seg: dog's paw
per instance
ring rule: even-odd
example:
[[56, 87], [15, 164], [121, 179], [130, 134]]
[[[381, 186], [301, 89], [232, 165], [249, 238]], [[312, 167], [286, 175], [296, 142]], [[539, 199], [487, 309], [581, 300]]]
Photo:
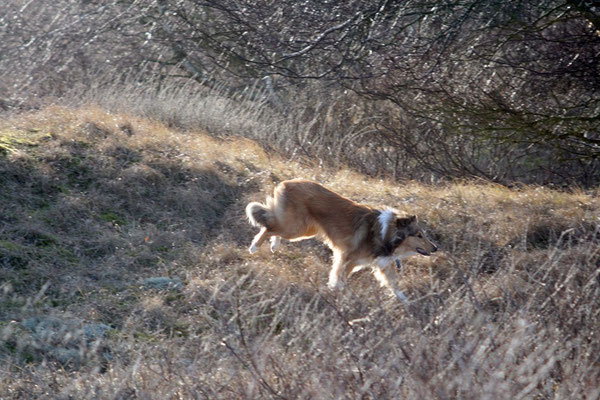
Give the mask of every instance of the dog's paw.
[[276, 250], [279, 246], [281, 242], [281, 238], [278, 236], [272, 236], [270, 239], [271, 246], [270, 244], [270, 246], [271, 252], [275, 252]]
[[249, 253], [252, 254], [256, 253], [259, 249], [254, 243], [249, 247]]
[[330, 290], [337, 291], [343, 289], [344, 285], [343, 281], [342, 281], [339, 279], [332, 280], [330, 279], [327, 285]]

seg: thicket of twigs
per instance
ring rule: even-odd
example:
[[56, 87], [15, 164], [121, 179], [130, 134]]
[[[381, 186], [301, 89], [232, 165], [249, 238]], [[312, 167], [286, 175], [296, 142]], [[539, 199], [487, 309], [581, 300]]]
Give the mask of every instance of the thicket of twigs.
[[78, 1], [70, 0], [26, 2], [9, 0], [1, 8], [0, 59], [0, 107], [6, 109], [33, 108], [48, 96], [73, 98], [73, 91], [86, 92], [96, 84], [123, 94], [125, 82], [147, 93], [156, 91], [157, 98], [169, 96], [170, 88], [188, 85], [191, 92], [211, 89], [232, 100], [261, 102], [266, 119], [279, 122], [260, 134], [260, 139], [285, 153], [302, 152], [330, 164], [341, 162], [369, 175], [422, 180], [477, 177], [504, 184], [519, 182], [594, 187], [600, 180], [599, 94], [600, 10], [593, 2], [573, 0], [547, 0], [536, 2], [514, 2], [482, 0], [428, 2], [416, 0], [402, 2], [354, 0], [336, 4], [310, 0], [267, 2], [229, 0], [207, 1]]

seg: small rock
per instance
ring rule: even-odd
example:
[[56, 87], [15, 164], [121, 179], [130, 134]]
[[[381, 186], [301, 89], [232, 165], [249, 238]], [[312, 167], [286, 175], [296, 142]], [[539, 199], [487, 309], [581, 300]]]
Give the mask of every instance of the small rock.
[[107, 363], [112, 360], [110, 348], [101, 340], [112, 327], [102, 323], [87, 323], [75, 318], [61, 318], [54, 316], [36, 316], [23, 321], [21, 325], [30, 332], [23, 337], [24, 349], [35, 355], [38, 360], [45, 358], [56, 361], [66, 367], [76, 369], [89, 362], [98, 362], [101, 366], [101, 370], [105, 370]]

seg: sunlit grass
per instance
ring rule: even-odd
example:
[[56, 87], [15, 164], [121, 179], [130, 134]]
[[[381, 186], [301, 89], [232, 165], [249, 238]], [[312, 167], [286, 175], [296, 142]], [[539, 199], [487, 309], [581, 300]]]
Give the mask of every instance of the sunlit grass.
[[[460, 182], [431, 185], [370, 178], [342, 166], [324, 167], [305, 159], [285, 159], [244, 138], [233, 135], [216, 138], [199, 129], [177, 129], [159, 121], [91, 106], [80, 108], [53, 107], [3, 120], [0, 129], [24, 140], [10, 142], [11, 150], [0, 155], [0, 274], [0, 398], [483, 398], [596, 398], [599, 394], [598, 341], [600, 244], [600, 202], [597, 190], [559, 190], [530, 186], [512, 188], [481, 182]], [[352, 275], [345, 292], [331, 293], [326, 287], [331, 252], [318, 242], [285, 243], [275, 255], [266, 247], [252, 257], [246, 249], [254, 233], [242, 212], [247, 201], [264, 199], [281, 180], [295, 177], [314, 179], [354, 200], [418, 215], [431, 237], [440, 244], [441, 252], [431, 258], [417, 257], [405, 261], [400, 284], [412, 302], [408, 308], [385, 294], [368, 272]], [[82, 323], [103, 323], [113, 328], [97, 343], [64, 339], [63, 347], [83, 354], [77, 364], [62, 361], [46, 340], [22, 325], [30, 317], [49, 315]], [[184, 288], [154, 289], [142, 285], [146, 277], [179, 278]]]

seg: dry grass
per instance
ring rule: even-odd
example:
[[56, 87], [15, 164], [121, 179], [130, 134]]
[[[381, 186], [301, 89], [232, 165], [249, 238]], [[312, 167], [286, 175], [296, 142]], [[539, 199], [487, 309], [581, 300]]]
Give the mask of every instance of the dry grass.
[[[370, 179], [345, 169], [334, 170], [282, 160], [247, 139], [215, 139], [196, 131], [179, 132], [153, 121], [93, 108], [72, 109], [55, 107], [5, 120], [0, 128], [0, 398], [106, 398], [110, 399], [221, 398], [448, 398], [473, 399], [522, 398], [599, 398], [600, 370], [598, 327], [600, 323], [600, 200], [598, 191], [557, 191], [539, 187], [508, 188], [471, 182], [432, 186], [408, 182], [402, 185]], [[251, 257], [245, 249], [254, 232], [242, 216], [246, 201], [262, 198], [275, 182], [297, 176], [316, 179], [353, 199], [375, 205], [390, 205], [418, 215], [444, 250], [438, 257], [409, 259], [404, 267], [402, 285], [413, 303], [406, 308], [377, 289], [372, 275], [362, 272], [352, 277], [346, 292], [335, 294], [325, 289], [330, 253], [316, 241], [290, 244], [274, 255], [264, 250]], [[78, 363], [65, 361], [49, 348], [49, 339], [38, 336], [23, 323], [29, 318], [49, 315], [59, 319], [109, 325], [112, 329], [100, 338], [68, 344], [82, 355]], [[179, 277], [185, 285], [181, 290], [145, 289], [142, 279], [157, 276]]]

